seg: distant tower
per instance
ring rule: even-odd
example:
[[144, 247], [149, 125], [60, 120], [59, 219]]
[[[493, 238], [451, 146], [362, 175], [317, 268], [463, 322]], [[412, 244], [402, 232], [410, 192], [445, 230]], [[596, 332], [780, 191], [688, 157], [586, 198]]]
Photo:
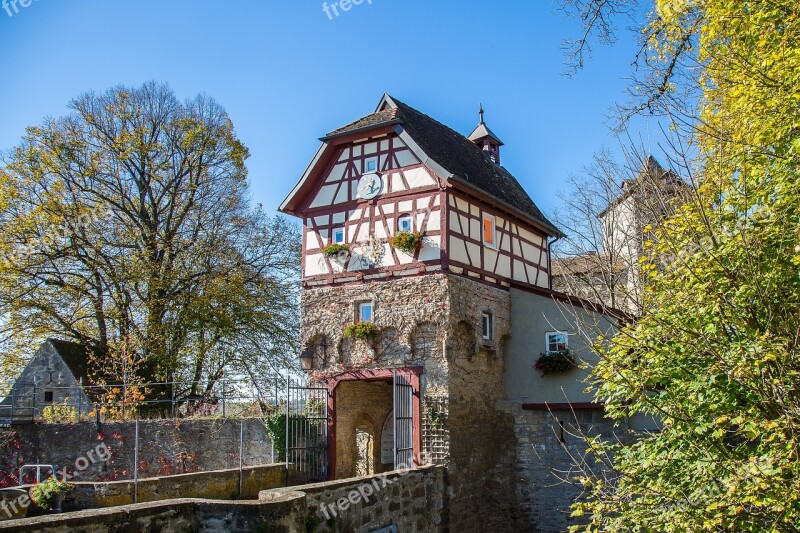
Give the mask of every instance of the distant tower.
[[505, 144], [486, 126], [484, 119], [484, 109], [481, 103], [479, 110], [479, 124], [473, 132], [468, 136], [469, 140], [476, 144], [489, 154], [489, 156], [495, 163], [500, 164], [500, 147]]

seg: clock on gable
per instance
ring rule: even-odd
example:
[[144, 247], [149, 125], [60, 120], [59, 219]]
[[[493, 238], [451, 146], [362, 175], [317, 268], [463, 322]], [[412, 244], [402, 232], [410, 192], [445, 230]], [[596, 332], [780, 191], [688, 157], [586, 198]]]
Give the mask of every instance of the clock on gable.
[[381, 178], [378, 174], [372, 173], [363, 176], [360, 180], [358, 186], [358, 196], [367, 200], [377, 197], [381, 192], [383, 187], [383, 183]]

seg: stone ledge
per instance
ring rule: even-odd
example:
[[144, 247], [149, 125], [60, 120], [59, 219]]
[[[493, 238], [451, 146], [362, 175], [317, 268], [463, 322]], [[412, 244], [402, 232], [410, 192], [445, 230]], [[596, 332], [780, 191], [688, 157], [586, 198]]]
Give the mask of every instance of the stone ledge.
[[12, 531], [17, 532], [51, 530], [72, 530], [89, 531], [91, 527], [102, 524], [102, 529], [95, 529], [99, 531], [113, 530], [112, 526], [132, 521], [140, 521], [157, 518], [178, 521], [182, 518], [187, 525], [195, 525], [198, 512], [202, 510], [204, 514], [213, 513], [220, 516], [230, 513], [235, 514], [239, 511], [245, 509], [257, 512], [269, 510], [271, 514], [290, 514], [298, 504], [305, 504], [305, 493], [284, 493], [282, 499], [274, 501], [225, 501], [201, 499], [173, 499], [108, 508], [71, 512], [54, 515], [0, 522], [0, 531]]
[[[432, 499], [428, 490], [445, 490], [446, 468], [436, 465], [427, 465], [419, 468], [393, 471], [384, 475], [348, 479], [263, 491], [259, 495], [259, 501], [223, 501], [193, 498], [174, 499], [16, 520], [0, 523], [0, 531], [29, 532], [49, 531], [54, 532], [106, 533], [112, 531], [195, 531], [200, 529], [219, 531], [253, 531], [266, 526], [267, 530], [279, 533], [305, 530], [309, 513], [316, 512], [320, 496], [338, 491], [354, 491], [364, 484], [372, 484], [384, 477], [392, 481], [407, 480], [409, 484], [393, 483], [383, 493], [383, 497], [342, 517], [347, 527], [376, 526], [388, 521], [407, 528], [425, 522], [424, 531], [442, 531], [446, 504], [444, 497]], [[320, 531], [335, 531], [322, 525]], [[311, 495], [315, 496], [316, 502], [308, 500]]]
[[412, 469], [408, 469], [396, 470], [372, 476], [347, 478], [343, 479], [310, 484], [291, 487], [266, 490], [259, 493], [259, 500], [271, 497], [272, 494], [279, 494], [295, 492], [301, 492], [305, 494], [314, 494], [326, 491], [369, 484], [374, 480], [404, 478], [410, 474], [416, 473], [425, 474], [439, 470], [445, 471], [445, 467], [440, 465], [425, 465]]

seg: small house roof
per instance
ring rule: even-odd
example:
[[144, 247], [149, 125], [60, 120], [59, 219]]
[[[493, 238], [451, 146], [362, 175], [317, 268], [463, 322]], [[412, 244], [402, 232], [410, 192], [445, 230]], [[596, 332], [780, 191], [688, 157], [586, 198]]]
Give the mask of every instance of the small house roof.
[[46, 341], [50, 343], [69, 369], [77, 381], [83, 380], [85, 384], [89, 384], [89, 378], [88, 374], [89, 368], [89, 351], [81, 345], [73, 342], [50, 338]]
[[480, 122], [476, 129], [467, 137], [470, 141], [474, 142], [487, 137], [490, 137], [495, 140], [500, 146], [505, 145], [499, 138], [484, 122]]

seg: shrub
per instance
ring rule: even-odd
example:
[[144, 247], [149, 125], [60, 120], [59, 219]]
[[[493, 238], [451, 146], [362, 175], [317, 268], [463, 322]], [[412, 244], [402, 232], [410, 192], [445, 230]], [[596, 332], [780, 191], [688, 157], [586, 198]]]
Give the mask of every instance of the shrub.
[[563, 350], [561, 351], [541, 354], [533, 367], [542, 372], [542, 375], [555, 374], [567, 372], [577, 365], [574, 358], [569, 350]]
[[[128, 385], [124, 390], [119, 386], [110, 386], [99, 399], [98, 406], [101, 415], [105, 417], [106, 421], [123, 420], [126, 418], [134, 419], [138, 415], [141, 406], [146, 397], [147, 389], [140, 385]], [[96, 415], [96, 409], [89, 414], [91, 418]]]
[[[291, 414], [288, 418], [289, 425], [288, 434], [290, 445], [294, 446], [299, 442], [303, 442], [312, 448], [321, 444], [322, 427], [326, 424], [325, 420], [316, 416], [312, 419], [302, 414]], [[264, 419], [265, 426], [274, 446], [276, 461], [286, 461], [287, 423], [287, 415], [283, 412], [275, 412]], [[297, 460], [290, 456], [289, 460]]]
[[59, 495], [63, 496], [70, 492], [74, 489], [74, 485], [65, 481], [59, 481], [54, 477], [43, 482], [35, 484], [31, 489], [31, 499], [37, 506], [44, 510], [51, 510]]
[[377, 326], [372, 322], [359, 322], [357, 323], [349, 324], [344, 331], [343, 337], [346, 339], [350, 338], [367, 339], [374, 339], [379, 333]]
[[79, 421], [79, 414], [77, 409], [73, 406], [68, 405], [68, 400], [64, 400], [63, 404], [55, 404], [46, 406], [42, 410], [42, 418], [44, 422], [49, 424], [66, 423], [74, 423]]
[[390, 245], [394, 248], [410, 254], [414, 253], [421, 248], [423, 240], [423, 234], [420, 232], [415, 232], [401, 231], [389, 239]]

